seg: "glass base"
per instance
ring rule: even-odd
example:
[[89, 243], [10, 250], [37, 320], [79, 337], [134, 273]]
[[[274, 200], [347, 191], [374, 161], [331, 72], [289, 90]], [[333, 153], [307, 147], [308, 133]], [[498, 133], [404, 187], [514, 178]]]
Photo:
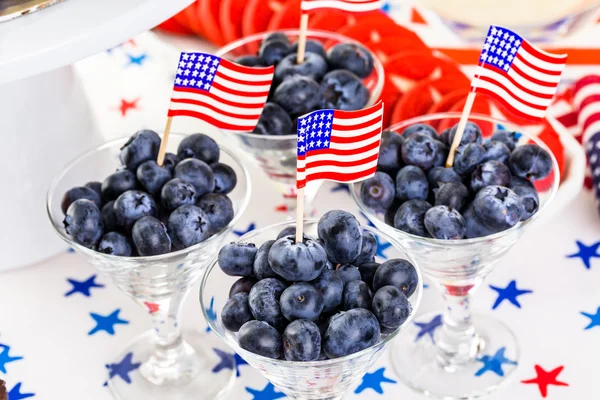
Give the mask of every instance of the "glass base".
[[438, 357], [435, 345], [436, 330], [440, 329], [441, 318], [439, 313], [432, 312], [420, 316], [401, 334], [392, 342], [390, 354], [393, 367], [400, 380], [410, 388], [431, 398], [447, 400], [480, 398], [497, 390], [507, 383], [517, 368], [519, 353], [517, 340], [511, 330], [498, 320], [488, 315], [474, 314], [473, 319], [475, 327], [480, 339], [479, 351], [475, 359], [461, 366], [446, 366]]
[[108, 365], [110, 376], [108, 384], [114, 397], [119, 400], [198, 400], [221, 399], [226, 392], [230, 389], [235, 379], [236, 369], [234, 354], [213, 335], [208, 333], [184, 332], [183, 336], [185, 341], [183, 352], [179, 357], [176, 365], [164, 366], [158, 371], [154, 366], [157, 360], [153, 358], [153, 352], [155, 348], [156, 337], [153, 331], [149, 331], [133, 340], [121, 353], [112, 364]]

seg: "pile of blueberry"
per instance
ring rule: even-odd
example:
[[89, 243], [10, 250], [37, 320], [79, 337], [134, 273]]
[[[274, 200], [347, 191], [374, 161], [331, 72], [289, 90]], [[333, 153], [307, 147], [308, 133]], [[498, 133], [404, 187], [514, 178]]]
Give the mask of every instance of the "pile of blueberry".
[[416, 289], [418, 282], [416, 270], [410, 262], [402, 259], [392, 259], [380, 264], [375, 262], [376, 240], [371, 232], [362, 229], [358, 220], [349, 212], [334, 210], [325, 214], [318, 223], [318, 239], [304, 236], [302, 244], [295, 241], [295, 227], [288, 227], [281, 231], [276, 239], [265, 242], [258, 248], [252, 243], [231, 243], [222, 248], [218, 256], [219, 266], [228, 275], [242, 277], [233, 284], [221, 315], [222, 324], [228, 331], [236, 332], [240, 348], [267, 357], [292, 361], [311, 361], [342, 357], [365, 349], [379, 343], [382, 334], [389, 334], [403, 324], [412, 312], [412, 307], [408, 299]]
[[274, 78], [269, 97], [254, 133], [265, 135], [296, 135], [296, 120], [299, 116], [318, 109], [358, 110], [366, 105], [370, 95], [362, 80], [372, 73], [374, 65], [373, 57], [366, 49], [356, 44], [346, 43], [334, 45], [327, 51], [319, 41], [307, 39], [305, 58], [301, 64], [297, 63], [297, 43], [292, 44], [284, 33], [277, 32], [269, 35], [262, 41], [258, 55], [248, 55], [237, 58], [235, 62], [248, 66], [275, 66]]
[[123, 167], [101, 182], [90, 182], [80, 187], [74, 187], [64, 194], [61, 206], [65, 214], [64, 225], [66, 232], [76, 243], [103, 253], [119, 256], [151, 256], [182, 249], [204, 241], [227, 226], [234, 216], [233, 204], [227, 195], [236, 186], [237, 180], [235, 172], [230, 166], [219, 162], [220, 150], [216, 142], [204, 134], [191, 135], [182, 140], [178, 147], [177, 154], [166, 153], [163, 165], [159, 166], [156, 161], [161, 141], [157, 133], [150, 130], [141, 130], [134, 134], [120, 150], [120, 157]]
[[487, 236], [510, 228], [528, 219], [538, 211], [539, 197], [532, 181], [547, 177], [552, 169], [552, 160], [549, 153], [534, 143], [516, 146], [518, 137], [517, 132], [495, 131], [488, 140], [483, 142], [481, 129], [476, 123], [468, 122], [452, 167], [448, 168], [444, 166], [457, 126], [444, 130], [439, 136], [434, 128], [426, 124], [415, 124], [408, 127], [400, 134], [390, 131], [383, 131], [378, 166], [375, 176], [365, 181], [361, 188], [360, 196], [363, 203], [374, 210], [385, 212], [385, 222], [397, 229], [419, 236], [450, 240]]

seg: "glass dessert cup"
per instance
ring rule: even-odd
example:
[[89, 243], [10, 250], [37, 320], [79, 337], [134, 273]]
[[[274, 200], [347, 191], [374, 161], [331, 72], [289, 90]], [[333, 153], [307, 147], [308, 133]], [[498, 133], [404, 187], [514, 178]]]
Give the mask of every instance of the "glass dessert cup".
[[[376, 213], [365, 205], [360, 198], [361, 183], [352, 184], [351, 194], [361, 211], [382, 231], [391, 236], [405, 247], [416, 260], [423, 272], [442, 293], [445, 304], [444, 312], [435, 312], [424, 315], [393, 343], [391, 353], [392, 363], [400, 379], [409, 387], [433, 398], [448, 399], [472, 399], [487, 395], [505, 384], [517, 367], [519, 352], [517, 340], [511, 330], [495, 318], [488, 315], [472, 315], [470, 308], [471, 296], [499, 260], [511, 249], [527, 228], [536, 221], [553, 198], [558, 188], [559, 175], [556, 161], [552, 155], [553, 170], [549, 177], [541, 181], [544, 185], [536, 184], [540, 200], [539, 211], [528, 220], [520, 223], [508, 230], [485, 237], [452, 241], [425, 238], [409, 234], [386, 224], [382, 213]], [[535, 137], [527, 135], [519, 126], [482, 115], [472, 114], [469, 120], [480, 125], [484, 131], [501, 126], [507, 130], [521, 133], [518, 145], [524, 142], [534, 142], [552, 154], [545, 145]], [[390, 130], [401, 133], [407, 126], [417, 123], [436, 125], [451, 122], [450, 127], [459, 121], [460, 113], [440, 113], [410, 119], [392, 126]], [[494, 364], [495, 371], [488, 369], [490, 363]]]
[[[229, 332], [224, 328], [220, 319], [210, 315], [205, 311], [205, 317], [213, 331], [238, 354], [290, 398], [301, 400], [338, 400], [343, 398], [346, 393], [356, 387], [362, 377], [372, 366], [382, 353], [388, 343], [401, 332], [408, 327], [420, 304], [423, 289], [421, 272], [405, 248], [386, 233], [364, 225], [362, 228], [373, 233], [379, 241], [392, 243], [388, 254], [389, 258], [403, 258], [411, 262], [416, 267], [419, 282], [415, 291], [409, 298], [413, 308], [411, 315], [403, 325], [386, 336], [382, 335], [381, 341], [374, 346], [357, 353], [335, 359], [310, 362], [294, 362], [263, 357], [240, 348], [236, 338], [237, 333]], [[221, 310], [228, 298], [229, 287], [238, 278], [228, 276], [220, 270], [217, 260], [213, 260], [203, 276], [200, 291], [201, 308], [205, 310], [209, 304], [214, 304], [215, 310]], [[265, 227], [245, 235], [238, 241], [255, 243], [258, 247], [263, 243], [276, 237], [281, 230], [289, 226], [295, 226], [295, 221]], [[306, 219], [304, 223], [305, 234], [316, 238], [318, 220]], [[377, 258], [378, 263], [384, 261]]]
[[[205, 241], [185, 249], [161, 255], [140, 257], [123, 257], [104, 254], [84, 247], [72, 241], [65, 231], [63, 224], [64, 215], [61, 210], [61, 200], [64, 193], [72, 187], [106, 177], [120, 167], [118, 155], [121, 147], [129, 138], [124, 138], [109, 142], [84, 154], [69, 164], [52, 182], [47, 196], [47, 211], [52, 224], [59, 236], [99, 271], [109, 276], [120, 289], [135, 300], [152, 318], [153, 329], [135, 339], [115, 358], [113, 367], [129, 356], [131, 364], [140, 366], [129, 373], [130, 383], [117, 377], [107, 380], [115, 399], [215, 399], [229, 388], [235, 376], [234, 372], [225, 368], [216, 374], [210, 371], [219, 361], [219, 357], [212, 349], [220, 344], [208, 334], [187, 333], [183, 339], [180, 317], [182, 304], [191, 287], [217, 253], [231, 229], [246, 208], [250, 197], [250, 178], [247, 171], [232, 152], [221, 146], [221, 161], [232, 167], [237, 175], [237, 187], [228, 195], [234, 206], [235, 216], [228, 226]], [[171, 133], [167, 151], [176, 151], [178, 145], [185, 136]]]
[[[296, 174], [297, 134], [277, 136], [248, 133], [237, 133], [225, 132], [266, 174], [268, 178], [282, 195], [289, 219], [295, 219], [296, 197]], [[257, 52], [261, 42], [270, 32], [266, 32], [246, 37], [227, 45], [216, 52], [217, 56], [233, 59], [240, 56]], [[370, 97], [366, 106], [371, 106], [379, 99], [384, 83], [384, 69], [378, 58], [371, 52], [374, 62], [374, 71], [363, 82], [369, 90]], [[359, 43], [349, 38], [335, 33], [313, 30], [307, 30], [307, 39], [313, 39], [321, 42], [327, 48], [340, 43]], [[311, 205], [322, 182], [310, 182], [305, 189], [305, 213], [310, 214], [312, 210]], [[299, 30], [284, 30], [283, 32], [293, 41], [298, 39]]]

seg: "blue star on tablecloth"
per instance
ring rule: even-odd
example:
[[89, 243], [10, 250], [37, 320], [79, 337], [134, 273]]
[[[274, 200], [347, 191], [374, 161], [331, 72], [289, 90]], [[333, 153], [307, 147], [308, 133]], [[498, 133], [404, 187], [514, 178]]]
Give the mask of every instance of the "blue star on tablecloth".
[[507, 300], [518, 308], [522, 308], [516, 297], [526, 294], [533, 293], [533, 290], [524, 290], [516, 288], [516, 281], [512, 280], [506, 288], [501, 288], [490, 285], [488, 286], [499, 294], [491, 309], [495, 309], [505, 300]]
[[127, 54], [127, 56], [129, 60], [129, 65], [137, 65], [141, 66], [146, 60], [147, 58], [147, 54], [143, 53], [138, 56], [134, 56], [130, 54]]
[[9, 354], [11, 347], [3, 344], [0, 344], [0, 349], [1, 347], [2, 351], [0, 354], [0, 372], [7, 374], [6, 368], [6, 364], [20, 360], [24, 359], [23, 358], [22, 356], [12, 356]]
[[347, 193], [350, 194], [350, 188], [348, 184], [342, 183], [337, 183], [329, 190], [332, 192], [338, 192], [342, 191]]
[[582, 262], [583, 262], [586, 269], [591, 269], [591, 264], [590, 262], [592, 258], [600, 258], [600, 254], [598, 254], [598, 249], [600, 246], [600, 242], [596, 242], [590, 246], [588, 246], [579, 241], [575, 241], [578, 247], [578, 252], [565, 256], [568, 258], [581, 258]]
[[241, 237], [242, 236], [256, 229], [256, 224], [253, 222], [249, 224], [247, 229], [241, 230], [233, 230], [234, 234]]
[[67, 277], [67, 281], [72, 285], [72, 289], [63, 296], [68, 297], [75, 293], [80, 293], [86, 297], [91, 297], [91, 291], [90, 293], [91, 288], [103, 288], [106, 286], [95, 282], [97, 275], [93, 274], [89, 279], [82, 281], [78, 281]]
[[359, 385], [355, 391], [355, 394], [359, 394], [368, 388], [372, 389], [379, 394], [383, 394], [382, 383], [389, 383], [396, 384], [397, 382], [389, 378], [384, 376], [385, 372], [385, 368], [383, 367], [374, 372], [365, 374], [362, 379], [362, 383]]
[[587, 312], [581, 312], [581, 314], [590, 319], [590, 323], [583, 329], [587, 330], [590, 329], [596, 326], [600, 326], [600, 307], [598, 307], [595, 314], [585, 313]]
[[19, 400], [24, 399], [35, 396], [35, 393], [21, 393], [21, 387], [22, 383], [18, 382], [8, 393], [8, 400]]
[[[380, 240], [379, 236], [375, 235], [375, 237], [377, 245], [376, 256], [386, 259], [388, 258], [386, 254], [385, 253], [386, 250], [392, 246], [389, 242], [382, 240]], [[364, 217], [367, 222], [368, 226], [375, 228], [377, 228], [376, 227], [365, 214], [361, 212], [362, 216]]]
[[129, 324], [129, 321], [125, 320], [119, 318], [120, 309], [117, 309], [107, 316], [103, 316], [95, 313], [90, 313], [90, 316], [96, 321], [96, 325], [87, 335], [92, 335], [100, 331], [104, 331], [111, 335], [115, 334], [114, 326], [118, 324], [122, 324], [124, 325]]
[[415, 342], [425, 335], [429, 335], [432, 341], [435, 342], [434, 335], [435, 330], [442, 325], [442, 314], [436, 316], [430, 321], [425, 323], [415, 322], [413, 323], [419, 327], [420, 331], [416, 334]]
[[217, 373], [224, 369], [231, 369], [235, 368], [237, 377], [241, 376], [240, 375], [239, 366], [246, 364], [248, 363], [236, 353], [229, 353], [213, 347], [213, 351], [217, 354], [220, 359], [219, 363], [212, 369], [212, 373]]
[[[117, 363], [110, 364], [106, 364], [106, 367], [109, 371], [109, 379], [111, 379], [115, 376], [118, 376], [129, 385], [131, 383], [131, 379], [128, 374], [139, 368], [142, 363], [133, 363], [133, 353], [129, 352], [131, 353], [127, 353], [123, 359]], [[106, 386], [108, 382], [104, 382], [104, 386]]]
[[263, 390], [258, 390], [247, 387], [244, 387], [246, 391], [253, 396], [252, 400], [274, 400], [286, 397], [286, 395], [281, 392], [275, 390], [275, 388], [272, 383], [268, 383]]
[[517, 362], [507, 359], [504, 354], [506, 350], [506, 347], [502, 347], [492, 356], [486, 355], [476, 360], [484, 364], [482, 368], [478, 370], [474, 375], [478, 377], [484, 374], [485, 372], [490, 371], [500, 376], [504, 376], [504, 372], [502, 369], [503, 364], [513, 365], [517, 365]]
[[[217, 313], [214, 309], [214, 295], [211, 299], [210, 303], [208, 308], [206, 308], [206, 313], [210, 321], [212, 322], [216, 321], [217, 317]], [[210, 332], [211, 330], [210, 326], [206, 326], [206, 332]]]

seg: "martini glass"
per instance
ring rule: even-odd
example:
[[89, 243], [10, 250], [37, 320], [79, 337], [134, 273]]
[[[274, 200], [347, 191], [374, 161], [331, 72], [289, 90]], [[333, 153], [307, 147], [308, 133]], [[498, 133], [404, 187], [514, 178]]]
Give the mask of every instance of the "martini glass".
[[[378, 240], [391, 242], [388, 255], [392, 258], [402, 258], [411, 262], [416, 267], [419, 281], [416, 289], [409, 299], [413, 309], [412, 314], [403, 325], [388, 335], [383, 335], [379, 343], [360, 352], [336, 359], [310, 362], [294, 362], [263, 357], [240, 348], [235, 333], [227, 331], [219, 318], [214, 318], [205, 311], [205, 316], [213, 332], [224, 341], [247, 362], [256, 369], [280, 390], [292, 399], [305, 400], [341, 400], [346, 393], [355, 388], [362, 377], [382, 354], [387, 344], [408, 326], [420, 303], [422, 292], [422, 277], [417, 265], [403, 246], [386, 234], [374, 228], [363, 225], [363, 229], [374, 234]], [[225, 275], [220, 269], [217, 261], [213, 260], [212, 264], [208, 267], [202, 280], [200, 292], [200, 300], [203, 311], [210, 304], [214, 304], [216, 310], [221, 310], [228, 299], [229, 288], [236, 278]], [[269, 240], [275, 238], [282, 229], [296, 225], [293, 221], [267, 227], [244, 235], [239, 241], [255, 243], [257, 247]], [[309, 236], [316, 237], [318, 220], [306, 220], [304, 224], [305, 233]]]
[[[393, 365], [400, 379], [408, 386], [428, 396], [443, 399], [472, 399], [487, 395], [507, 383], [518, 364], [519, 352], [517, 339], [508, 327], [495, 318], [484, 314], [472, 315], [470, 308], [471, 296], [495, 265], [512, 247], [528, 227], [535, 223], [553, 198], [558, 188], [559, 175], [556, 161], [552, 155], [553, 169], [549, 177], [536, 183], [540, 201], [539, 210], [533, 217], [505, 231], [485, 237], [452, 241], [424, 238], [406, 233], [386, 224], [383, 215], [368, 208], [360, 199], [361, 182], [351, 186], [351, 193], [356, 203], [377, 228], [391, 236], [409, 250], [428, 277], [441, 292], [445, 303], [445, 307], [440, 322], [439, 311], [419, 317], [419, 323], [429, 323], [433, 338], [421, 335], [424, 325], [415, 325], [393, 343], [391, 354]], [[472, 114], [469, 120], [478, 124], [487, 135], [499, 127], [521, 133], [519, 144], [530, 142], [536, 143], [552, 154], [544, 144], [533, 136], [529, 135], [519, 126], [482, 115]], [[388, 128], [396, 132], [402, 132], [404, 128], [416, 123], [423, 123], [438, 127], [453, 126], [460, 119], [460, 113], [440, 113], [410, 119]], [[490, 370], [492, 366], [501, 369], [501, 374]]]
[[[220, 160], [233, 168], [237, 175], [237, 187], [228, 195], [234, 206], [235, 216], [228, 226], [205, 241], [185, 249], [161, 255], [140, 257], [121, 257], [100, 253], [77, 244], [66, 234], [63, 224], [64, 216], [60, 207], [63, 194], [72, 187], [108, 176], [120, 167], [118, 155], [121, 147], [129, 138], [124, 138], [109, 142], [81, 156], [69, 164], [52, 182], [47, 196], [47, 210], [51, 223], [60, 237], [99, 271], [109, 276], [120, 289], [136, 301], [152, 318], [153, 329], [133, 340], [114, 360], [115, 364], [129, 356], [133, 365], [139, 363], [139, 367], [130, 373], [131, 384], [117, 377], [108, 380], [112, 392], [116, 399], [164, 399], [197, 400], [218, 398], [229, 386], [234, 378], [232, 371], [225, 369], [216, 374], [210, 371], [219, 361], [219, 357], [213, 350], [215, 343], [211, 342], [212, 335], [187, 333], [183, 340], [180, 317], [182, 304], [191, 287], [217, 252], [233, 226], [247, 207], [250, 196], [250, 178], [247, 171], [232, 152], [221, 146]], [[176, 151], [178, 145], [185, 136], [171, 133], [167, 151]]]
[[[295, 218], [296, 198], [296, 174], [297, 136], [295, 132], [288, 135], [275, 136], [269, 135], [259, 135], [251, 133], [237, 133], [225, 132], [266, 174], [268, 178], [281, 194], [290, 220]], [[266, 32], [245, 37], [222, 48], [216, 52], [216, 56], [232, 59], [248, 54], [255, 54], [258, 50], [262, 41], [270, 32]], [[366, 77], [363, 82], [370, 92], [370, 97], [366, 106], [372, 105], [379, 99], [384, 83], [384, 69], [378, 58], [371, 52], [374, 62], [374, 69], [370, 76]], [[339, 43], [359, 43], [345, 36], [329, 32], [313, 30], [307, 30], [307, 39], [311, 39], [321, 42], [327, 49]], [[311, 205], [322, 182], [309, 182], [305, 188], [305, 209], [308, 213], [312, 210]], [[282, 30], [293, 42], [297, 40], [299, 34], [299, 30]]]

